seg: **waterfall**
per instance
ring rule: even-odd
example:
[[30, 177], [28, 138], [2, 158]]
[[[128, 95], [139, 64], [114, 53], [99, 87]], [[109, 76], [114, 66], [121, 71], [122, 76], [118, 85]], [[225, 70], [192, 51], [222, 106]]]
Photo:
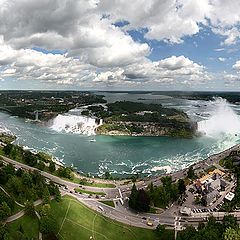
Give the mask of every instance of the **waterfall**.
[[240, 119], [236, 112], [233, 110], [229, 102], [222, 98], [215, 98], [214, 102], [212, 102], [213, 106], [212, 105], [213, 109], [210, 113], [210, 115], [209, 119], [201, 121], [198, 124], [198, 131], [206, 135], [207, 136], [216, 137], [214, 136], [225, 135], [230, 135], [237, 136], [240, 132]]
[[103, 123], [102, 122], [101, 120], [99, 125], [94, 117], [92, 118], [80, 115], [64, 114], [60, 114], [55, 118], [54, 119], [50, 129], [52, 129], [59, 132], [73, 133], [77, 134], [94, 135], [95, 135], [95, 128]]

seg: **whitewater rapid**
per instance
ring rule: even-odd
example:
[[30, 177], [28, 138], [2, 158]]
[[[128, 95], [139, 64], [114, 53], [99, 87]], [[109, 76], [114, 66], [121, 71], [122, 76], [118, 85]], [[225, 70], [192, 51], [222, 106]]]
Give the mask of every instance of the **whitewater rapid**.
[[[100, 175], [107, 171], [120, 176], [130, 176], [133, 174], [141, 173], [145, 175], [156, 175], [160, 173], [174, 171], [185, 168], [194, 163], [204, 159], [211, 155], [222, 151], [240, 142], [239, 119], [237, 112], [240, 116], [240, 106], [228, 103], [223, 99], [217, 99], [210, 101], [195, 100], [193, 101], [170, 98], [167, 103], [169, 103], [168, 107], [172, 107], [182, 110], [187, 113], [193, 121], [198, 121], [199, 130], [203, 133], [202, 136], [189, 139], [162, 137], [101, 136], [87, 137], [82, 134], [95, 134], [94, 128], [100, 122], [92, 118], [88, 118], [81, 115], [81, 111], [77, 109], [70, 111], [66, 114], [61, 114], [54, 119], [49, 125], [27, 122], [20, 118], [8, 116], [9, 114], [0, 112], [0, 127], [8, 129], [18, 137], [15, 143], [33, 149], [46, 152], [68, 165], [74, 164], [77, 169], [85, 173], [89, 173], [95, 175]], [[149, 98], [149, 95], [134, 96], [136, 100], [138, 97], [145, 98]], [[92, 139], [96, 139], [95, 143], [88, 141]], [[76, 134], [67, 134], [75, 131]]]

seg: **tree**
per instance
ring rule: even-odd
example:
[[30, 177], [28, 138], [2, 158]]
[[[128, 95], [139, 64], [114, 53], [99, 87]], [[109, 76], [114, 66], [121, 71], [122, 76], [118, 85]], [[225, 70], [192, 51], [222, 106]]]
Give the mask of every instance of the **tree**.
[[131, 193], [129, 199], [129, 207], [133, 209], [136, 209], [137, 199], [138, 191], [135, 184], [133, 184], [131, 191]]
[[43, 202], [44, 204], [48, 204], [50, 201], [50, 194], [47, 186], [46, 185], [43, 191], [43, 198], [42, 196]]
[[165, 232], [165, 226], [160, 224], [159, 224], [156, 229], [155, 231], [159, 237], [164, 236]]
[[177, 236], [177, 240], [185, 240], [198, 239], [196, 238], [195, 238], [197, 233], [196, 229], [192, 226], [187, 226], [186, 229], [185, 229], [182, 231], [178, 232]]
[[172, 177], [170, 176], [165, 176], [167, 177], [162, 177], [161, 180], [164, 187], [170, 187], [172, 183]]
[[223, 240], [224, 239], [225, 240], [239, 240], [240, 238], [240, 236], [238, 232], [234, 229], [230, 227], [228, 228], [227, 228], [224, 234]]
[[37, 164], [37, 160], [35, 156], [29, 151], [24, 151], [24, 159], [27, 164], [27, 165], [31, 166], [35, 166]]
[[188, 170], [187, 175], [189, 179], [194, 179], [195, 175], [194, 173], [193, 166], [190, 166]]
[[20, 168], [18, 168], [18, 170], [16, 172], [16, 176], [21, 177], [24, 171]]
[[22, 191], [22, 185], [21, 181], [17, 176], [13, 175], [9, 178], [9, 179], [6, 185], [6, 186], [8, 190], [9, 191], [16, 195], [19, 195]]
[[238, 226], [237, 220], [234, 216], [230, 215], [226, 215], [225, 217], [224, 215], [223, 221], [223, 225], [225, 228], [225, 229], [229, 228], [236, 229]]
[[6, 217], [10, 215], [11, 213], [11, 209], [6, 202], [3, 202], [1, 208], [4, 212], [6, 216]]
[[140, 211], [146, 212], [150, 210], [150, 198], [144, 189], [140, 189], [138, 192], [137, 196], [136, 209]]
[[0, 224], [0, 240], [4, 240], [5, 239], [5, 235], [7, 232], [7, 228], [5, 224], [4, 226], [1, 222]]
[[27, 215], [31, 216], [35, 216], [35, 209], [34, 205], [32, 201], [27, 201], [27, 203], [25, 205], [25, 209], [24, 210], [26, 214]]
[[29, 188], [31, 188], [32, 184], [33, 184], [32, 177], [28, 172], [24, 172], [22, 175], [22, 180], [23, 184]]
[[56, 169], [55, 164], [53, 161], [50, 161], [49, 168], [50, 173], [51, 172], [55, 172]]
[[0, 184], [6, 184], [8, 180], [8, 176], [6, 172], [2, 169], [0, 169]]
[[3, 167], [3, 168], [6, 173], [7, 174], [11, 175], [15, 174], [15, 169], [13, 165], [11, 164], [9, 164]]
[[44, 162], [39, 160], [36, 167], [40, 170], [43, 171], [45, 167], [45, 166]]
[[8, 145], [4, 146], [3, 151], [6, 155], [9, 155], [13, 147], [13, 145], [11, 144], [6, 144]]
[[41, 207], [40, 214], [41, 216], [45, 216], [49, 215], [50, 208], [51, 208], [50, 204], [45, 204]]
[[108, 171], [106, 172], [105, 172], [104, 176], [105, 174], [105, 179], [110, 179], [111, 175]]
[[178, 182], [178, 190], [180, 195], [181, 193], [181, 195], [185, 193], [186, 189], [185, 183], [183, 179], [179, 179]]
[[61, 194], [59, 189], [58, 186], [55, 186], [56, 190], [55, 191], [55, 199], [57, 202], [61, 201]]
[[49, 216], [43, 216], [40, 221], [40, 232], [47, 235], [56, 234], [57, 230], [57, 225], [55, 220], [53, 216], [47, 215]]
[[71, 168], [67, 167], [61, 167], [59, 168], [58, 168], [57, 172], [58, 176], [70, 179], [73, 177], [72, 170]]

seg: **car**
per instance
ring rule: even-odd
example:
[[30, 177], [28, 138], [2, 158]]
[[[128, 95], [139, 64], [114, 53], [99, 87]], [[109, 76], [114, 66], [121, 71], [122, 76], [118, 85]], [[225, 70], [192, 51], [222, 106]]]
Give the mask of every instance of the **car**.
[[146, 217], [142, 217], [143, 221], [144, 220], [148, 219]]
[[149, 221], [148, 220], [147, 225], [152, 227], [153, 225], [153, 223]]
[[102, 206], [98, 206], [98, 207], [101, 211], [105, 211], [104, 210]]
[[71, 190], [70, 193], [73, 193]]

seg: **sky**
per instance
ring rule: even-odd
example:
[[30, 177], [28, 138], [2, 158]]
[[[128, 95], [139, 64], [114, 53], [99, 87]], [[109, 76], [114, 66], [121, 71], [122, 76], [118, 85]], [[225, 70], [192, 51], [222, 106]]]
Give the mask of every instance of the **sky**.
[[10, 89], [83, 90], [160, 90], [240, 91], [240, 0], [234, 0], [104, 0], [0, 0], [0, 90]]

